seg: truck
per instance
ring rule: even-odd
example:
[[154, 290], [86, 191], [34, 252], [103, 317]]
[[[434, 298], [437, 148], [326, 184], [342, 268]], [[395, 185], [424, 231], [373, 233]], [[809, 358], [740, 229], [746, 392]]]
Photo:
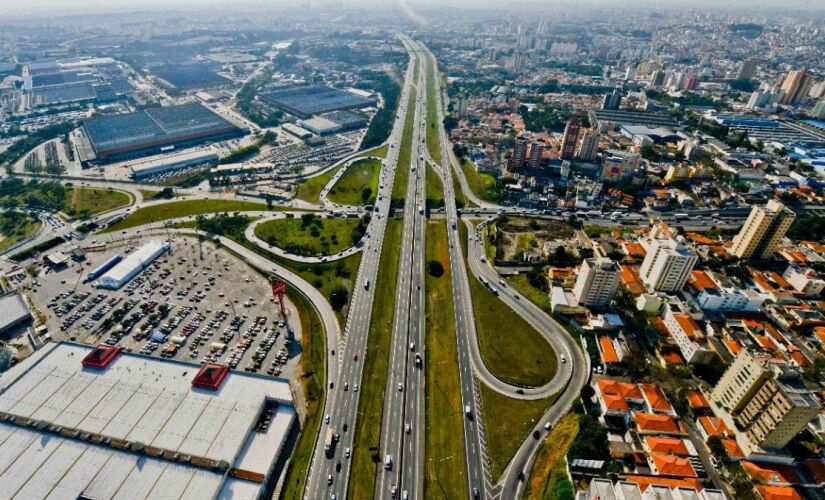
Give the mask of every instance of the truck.
[[683, 220], [688, 218], [688, 214], [686, 213], [677, 213], [673, 214], [674, 219], [678, 221]]
[[330, 458], [333, 453], [335, 445], [335, 432], [333, 428], [328, 428], [325, 438], [324, 443], [324, 450], [327, 457]]

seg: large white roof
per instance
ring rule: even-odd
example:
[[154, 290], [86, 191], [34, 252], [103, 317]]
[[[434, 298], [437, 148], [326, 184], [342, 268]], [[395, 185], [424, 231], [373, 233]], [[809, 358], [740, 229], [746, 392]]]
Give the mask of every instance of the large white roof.
[[[282, 449], [295, 416], [290, 389], [287, 381], [230, 371], [217, 391], [192, 388], [191, 382], [200, 367], [190, 363], [138, 355], [122, 352], [105, 370], [85, 368], [80, 363], [93, 347], [70, 343], [48, 345], [0, 377], [0, 411], [18, 417], [26, 417], [51, 424], [183, 454], [203, 457], [266, 476]], [[189, 466], [172, 460], [149, 457], [91, 442], [39, 431], [33, 427], [19, 427], [0, 421], [0, 482], [6, 492], [24, 487], [35, 492], [19, 498], [74, 498], [81, 490], [95, 498], [210, 498], [226, 486], [221, 472]], [[267, 432], [255, 432], [254, 428], [266, 400], [279, 402]], [[160, 479], [170, 482], [157, 495], [143, 489], [157, 484]], [[10, 473], [20, 484], [8, 490], [5, 479]], [[243, 488], [231, 488], [238, 493], [260, 487], [254, 483]], [[45, 460], [50, 460], [46, 471], [41, 466]]]

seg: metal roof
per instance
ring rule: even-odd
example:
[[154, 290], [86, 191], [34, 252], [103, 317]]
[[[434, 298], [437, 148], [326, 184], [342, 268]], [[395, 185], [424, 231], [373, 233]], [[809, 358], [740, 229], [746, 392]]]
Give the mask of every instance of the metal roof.
[[[281, 452], [296, 416], [288, 381], [232, 371], [216, 392], [191, 388], [191, 380], [199, 370], [196, 364], [122, 352], [105, 370], [84, 368], [81, 362], [93, 347], [71, 343], [49, 344], [0, 377], [0, 412], [57, 426], [65, 431], [87, 433], [169, 452], [199, 457], [266, 476]], [[19, 498], [76, 498], [81, 491], [94, 498], [211, 498], [221, 491], [227, 491], [224, 474], [219, 471], [187, 464], [166, 456], [146, 456], [112, 444], [98, 444], [89, 438], [67, 436], [29, 426], [19, 426], [0, 420], [0, 482], [11, 498], [24, 489], [26, 494]], [[266, 401], [277, 401], [276, 411], [266, 432], [255, 432], [255, 426]], [[227, 498], [255, 498], [261, 484], [235, 484]]]
[[11, 325], [13, 325], [29, 317], [30, 313], [26, 307], [20, 295], [16, 294], [8, 294], [4, 296], [0, 296], [0, 333]]

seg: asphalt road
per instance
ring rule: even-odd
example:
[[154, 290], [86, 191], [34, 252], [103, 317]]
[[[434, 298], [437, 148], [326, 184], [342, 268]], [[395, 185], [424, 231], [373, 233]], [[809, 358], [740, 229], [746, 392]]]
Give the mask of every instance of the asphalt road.
[[419, 68], [410, 165], [398, 166], [410, 169], [405, 197], [403, 226], [389, 369], [385, 394], [381, 439], [382, 457], [391, 457], [393, 462], [389, 468], [385, 464], [376, 483], [375, 498], [423, 498], [424, 414], [424, 371], [415, 364], [415, 355], [423, 349], [425, 328], [424, 267], [425, 216], [423, 212], [425, 201], [425, 169], [422, 144], [424, 121], [426, 115], [425, 74], [419, 59], [414, 55]]
[[[343, 336], [337, 350], [341, 367], [337, 375], [330, 373], [330, 384], [325, 412], [329, 417], [329, 424], [323, 424], [315, 449], [309, 473], [305, 496], [312, 499], [331, 498], [346, 499], [350, 473], [351, 458], [345, 458], [345, 449], [352, 449], [360, 391], [355, 391], [353, 387], [361, 382], [373, 301], [373, 291], [377, 275], [386, 224], [386, 215], [389, 211], [393, 181], [398, 160], [398, 146], [401, 142], [407, 111], [405, 104], [412, 86], [414, 65], [410, 64], [407, 69], [399, 107], [390, 137], [387, 141], [390, 145], [381, 173], [381, 182], [385, 188], [378, 190], [382, 195], [375, 205], [381, 215], [376, 224], [370, 228], [371, 234], [370, 243], [366, 244], [352, 295], [349, 314]], [[328, 457], [324, 448], [327, 429], [332, 429], [339, 437]], [[344, 384], [349, 384], [349, 389], [344, 391]]]

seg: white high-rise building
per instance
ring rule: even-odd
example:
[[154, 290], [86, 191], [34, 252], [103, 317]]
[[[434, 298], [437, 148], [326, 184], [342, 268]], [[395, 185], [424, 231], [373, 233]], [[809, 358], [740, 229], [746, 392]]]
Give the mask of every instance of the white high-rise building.
[[573, 293], [580, 305], [591, 307], [603, 307], [608, 305], [619, 285], [620, 269], [616, 261], [606, 258], [586, 259], [582, 262], [577, 280], [573, 289]]
[[683, 243], [672, 238], [654, 238], [648, 244], [647, 253], [640, 269], [640, 277], [650, 290], [666, 292], [675, 292], [681, 290], [688, 278], [690, 273], [699, 258]]
[[750, 214], [740, 231], [733, 240], [730, 253], [742, 259], [759, 258], [770, 258], [776, 250], [779, 243], [795, 219], [795, 213], [776, 200], [771, 200], [764, 206], [753, 206]]

